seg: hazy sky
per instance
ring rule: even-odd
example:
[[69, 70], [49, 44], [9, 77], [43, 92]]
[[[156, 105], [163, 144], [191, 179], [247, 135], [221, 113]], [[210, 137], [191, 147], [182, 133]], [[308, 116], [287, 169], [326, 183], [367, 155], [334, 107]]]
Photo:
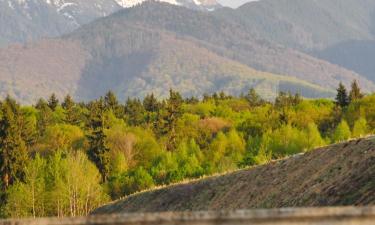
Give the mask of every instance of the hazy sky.
[[225, 6], [227, 6], [235, 8], [247, 2], [254, 1], [256, 0], [218, 0], [218, 2]]

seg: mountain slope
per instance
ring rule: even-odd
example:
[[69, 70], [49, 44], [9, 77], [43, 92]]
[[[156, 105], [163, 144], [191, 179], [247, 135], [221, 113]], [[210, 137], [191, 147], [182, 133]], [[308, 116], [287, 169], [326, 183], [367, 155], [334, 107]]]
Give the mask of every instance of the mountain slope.
[[225, 8], [215, 11], [215, 16], [229, 20], [243, 25], [247, 31], [251, 33], [255, 36], [263, 38], [306, 53], [357, 72], [373, 82], [375, 81], [375, 70], [372, 64], [367, 61], [375, 55], [371, 51], [375, 37], [375, 1], [369, 0], [261, 0], [263, 1], [250, 2], [235, 10]]
[[[94, 20], [108, 15], [121, 9], [135, 6], [149, 0], [56, 0], [0, 0], [0, 47], [15, 42], [23, 43], [29, 41], [37, 40], [46, 37], [56, 37], [70, 32], [77, 28]], [[161, 0], [161, 1], [176, 5], [199, 10], [212, 10], [222, 7], [214, 0]]]
[[93, 214], [101, 214], [135, 212], [185, 211], [224, 210], [259, 208], [269, 208], [327, 206], [360, 205], [375, 205], [375, 138], [368, 138], [326, 147], [311, 152], [250, 169], [242, 170], [224, 175], [204, 179], [184, 184], [180, 184], [136, 194], [94, 210]]
[[[221, 7], [221, 5], [215, 0], [157, 0], [155, 1], [165, 2], [170, 4], [182, 6], [193, 9], [207, 10], [211, 11]], [[143, 3], [144, 2], [150, 0], [115, 0], [119, 5], [125, 8], [133, 7]]]
[[71, 31], [77, 28], [81, 25], [92, 21], [97, 18], [108, 15], [122, 8], [113, 0], [89, 0], [91, 1], [76, 0], [0, 0], [0, 46], [16, 42], [23, 42], [35, 40], [44, 37], [54, 37]]
[[[45, 97], [54, 91], [60, 97], [69, 93], [79, 100], [87, 100], [96, 98], [111, 89], [122, 99], [131, 96], [141, 97], [152, 91], [161, 96], [165, 96], [170, 88], [178, 89], [185, 95], [200, 95], [204, 93], [223, 90], [233, 94], [238, 94], [254, 86], [265, 98], [273, 98], [278, 91], [287, 90], [298, 92], [307, 97], [332, 97], [339, 80], [348, 84], [354, 79], [358, 79], [365, 90], [374, 90], [374, 84], [352, 72], [291, 49], [256, 38], [244, 31], [243, 26], [213, 17], [210, 13], [198, 11], [163, 3], [148, 2], [141, 5], [120, 11], [110, 16], [84, 26], [72, 33], [57, 39], [46, 40], [21, 46], [13, 46], [0, 50], [0, 83], [2, 87], [0, 95], [4, 96], [9, 93], [26, 103], [33, 103], [38, 97]], [[34, 84], [31, 88], [28, 83]], [[273, 74], [280, 74], [284, 76], [278, 76]]]
[[362, 75], [371, 81], [375, 83], [375, 66], [373, 60], [375, 57], [375, 40], [352, 40], [350, 41], [346, 41], [333, 46], [327, 48], [323, 50], [313, 52], [313, 54], [320, 58], [349, 69], [358, 73]]
[[248, 31], [260, 37], [291, 47], [302, 50], [320, 50], [347, 40], [366, 40], [374, 38], [375, 24], [375, 2], [371, 0], [267, 0], [248, 3], [234, 10], [228, 8], [224, 8], [215, 12], [216, 16], [225, 18], [242, 24], [246, 27]]
[[265, 39], [259, 39], [250, 33], [246, 31], [245, 27], [237, 23], [213, 17], [212, 14], [189, 10], [184, 8], [166, 4], [159, 4], [150, 2], [128, 10], [123, 10], [108, 17], [97, 21], [89, 26], [85, 26], [76, 33], [90, 32], [90, 30], [95, 30], [104, 29], [108, 27], [120, 26], [124, 23], [140, 24], [150, 29], [157, 29], [164, 30], [175, 33], [179, 36], [186, 38], [192, 38], [199, 41], [199, 44], [220, 55], [242, 63], [261, 71], [292, 76], [327, 88], [334, 89], [340, 81], [348, 85], [355, 79], [359, 80], [364, 89], [368, 91], [375, 90], [375, 85], [363, 77], [351, 71], [343, 69], [338, 66], [331, 64], [295, 50], [276, 44]]
[[287, 90], [298, 91], [308, 97], [332, 96], [333, 92], [300, 80], [258, 71], [242, 64], [218, 55], [196, 43], [179, 38], [172, 33], [149, 29], [131, 24], [122, 24], [122, 29], [113, 29], [96, 31], [88, 32], [87, 30], [75, 36], [64, 39], [45, 40], [40, 42], [23, 46], [12, 46], [0, 51], [0, 81], [1, 90], [0, 95], [4, 96], [9, 93], [26, 103], [34, 103], [38, 97], [46, 97], [54, 91], [60, 97], [70, 92], [77, 100], [88, 100], [99, 97], [111, 89], [123, 100], [130, 96], [142, 97], [149, 92], [154, 92], [159, 96], [166, 96], [170, 88], [178, 89], [184, 95], [200, 95], [204, 93], [222, 90], [235, 94], [246, 91], [251, 87], [255, 87], [264, 97], [271, 98], [280, 90]]

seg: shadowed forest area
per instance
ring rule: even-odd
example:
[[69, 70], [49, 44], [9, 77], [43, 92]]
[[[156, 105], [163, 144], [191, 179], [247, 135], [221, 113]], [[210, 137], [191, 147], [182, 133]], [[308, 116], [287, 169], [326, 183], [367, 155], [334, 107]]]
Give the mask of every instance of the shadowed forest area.
[[375, 128], [375, 94], [363, 95], [355, 80], [349, 91], [340, 83], [335, 100], [323, 99], [304, 99], [298, 95], [281, 92], [273, 102], [265, 101], [252, 89], [239, 96], [232, 96], [222, 92], [197, 98], [193, 97], [185, 98], [177, 91], [171, 90], [168, 99], [158, 99], [152, 94], [147, 95], [144, 99], [130, 98], [124, 103], [120, 103], [112, 92], [108, 92], [104, 97], [86, 103], [74, 101], [69, 95], [60, 102], [54, 94], [47, 100], [41, 99], [33, 106], [21, 106], [9, 96], [0, 103], [0, 136], [1, 213], [1, 217], [12, 217], [79, 216], [86, 215], [95, 208], [114, 199], [157, 186], [179, 182], [185, 180], [267, 163], [273, 160], [309, 151], [318, 147], [372, 134]]

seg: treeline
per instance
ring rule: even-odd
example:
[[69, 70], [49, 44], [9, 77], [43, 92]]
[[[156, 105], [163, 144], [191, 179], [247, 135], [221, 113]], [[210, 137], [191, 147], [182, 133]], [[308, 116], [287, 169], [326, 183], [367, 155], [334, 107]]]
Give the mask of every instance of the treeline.
[[110, 200], [158, 185], [168, 184], [202, 176], [265, 163], [275, 159], [311, 150], [324, 145], [370, 134], [375, 128], [375, 95], [363, 96], [357, 82], [353, 82], [350, 92], [340, 83], [335, 101], [325, 99], [309, 100], [287, 93], [280, 93], [273, 103], [264, 100], [252, 89], [247, 93], [237, 97], [228, 95], [222, 92], [197, 98], [183, 98], [178, 92], [171, 90], [168, 98], [160, 101], [152, 93], [143, 99], [129, 98], [124, 105], [120, 103], [112, 92], [108, 92], [104, 97], [87, 103], [76, 103], [69, 95], [60, 103], [54, 94], [47, 100], [41, 99], [33, 106], [21, 106], [9, 96], [0, 103], [0, 141], [1, 215], [7, 217], [76, 216], [85, 215], [97, 206]]

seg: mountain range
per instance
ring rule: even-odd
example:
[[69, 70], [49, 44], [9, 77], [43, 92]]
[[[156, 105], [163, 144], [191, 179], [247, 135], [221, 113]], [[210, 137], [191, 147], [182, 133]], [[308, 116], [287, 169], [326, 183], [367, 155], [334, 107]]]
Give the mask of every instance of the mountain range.
[[235, 10], [224, 8], [216, 11], [216, 15], [241, 24], [250, 32], [255, 36], [282, 44], [284, 46], [290, 47], [354, 71], [366, 77], [373, 82], [375, 82], [375, 69], [373, 64], [369, 61], [375, 57], [375, 13], [375, 1], [371, 0], [262, 0], [248, 3]]
[[[341, 54], [342, 51], [357, 51], [356, 44], [352, 49], [345, 47], [347, 42], [360, 42], [362, 48], [367, 50], [367, 56], [373, 54], [363, 43], [372, 43], [372, 24], [371, 9], [375, 4], [368, 0], [266, 0], [248, 3], [237, 9], [222, 8], [214, 1], [192, 1], [186, 0], [162, 2], [150, 1], [138, 5], [140, 1], [98, 0], [91, 1], [75, 0], [63, 1], [53, 0], [0, 0], [0, 4], [12, 2], [29, 2], [46, 4], [46, 9], [39, 5], [29, 12], [31, 19], [17, 6], [13, 5], [14, 10], [9, 11], [26, 21], [17, 23], [21, 28], [26, 22], [45, 28], [51, 26], [53, 31], [34, 28], [20, 30], [30, 32], [30, 39], [35, 41], [24, 43], [29, 38], [11, 39], [12, 33], [3, 31], [5, 26], [0, 26], [0, 38], [5, 44], [0, 50], [0, 95], [11, 94], [23, 102], [32, 103], [39, 97], [45, 97], [54, 91], [60, 97], [69, 93], [79, 100], [86, 100], [96, 98], [111, 89], [123, 100], [130, 96], [142, 97], [149, 92], [154, 92], [158, 96], [167, 96], [169, 88], [179, 89], [185, 96], [197, 95], [223, 90], [232, 94], [240, 94], [253, 86], [264, 98], [272, 99], [280, 91], [298, 92], [307, 97], [332, 97], [339, 82], [349, 85], [352, 80], [357, 79], [366, 92], [375, 90], [374, 78], [370, 73], [355, 69], [364, 62], [353, 61], [354, 66], [350, 66], [352, 54]], [[0, 11], [0, 24], [15, 22], [2, 17]], [[40, 39], [41, 36], [56, 37]], [[40, 11], [51, 13], [44, 14]]]
[[[78, 28], [82, 25], [101, 17], [107, 16], [121, 9], [136, 6], [147, 0], [0, 0], [0, 46], [15, 42], [24, 42], [37, 40], [43, 37], [56, 37], [74, 30]], [[171, 4], [187, 7], [192, 9], [205, 10], [213, 10], [221, 6], [214, 0], [159, 0], [162, 2], [167, 2]]]

